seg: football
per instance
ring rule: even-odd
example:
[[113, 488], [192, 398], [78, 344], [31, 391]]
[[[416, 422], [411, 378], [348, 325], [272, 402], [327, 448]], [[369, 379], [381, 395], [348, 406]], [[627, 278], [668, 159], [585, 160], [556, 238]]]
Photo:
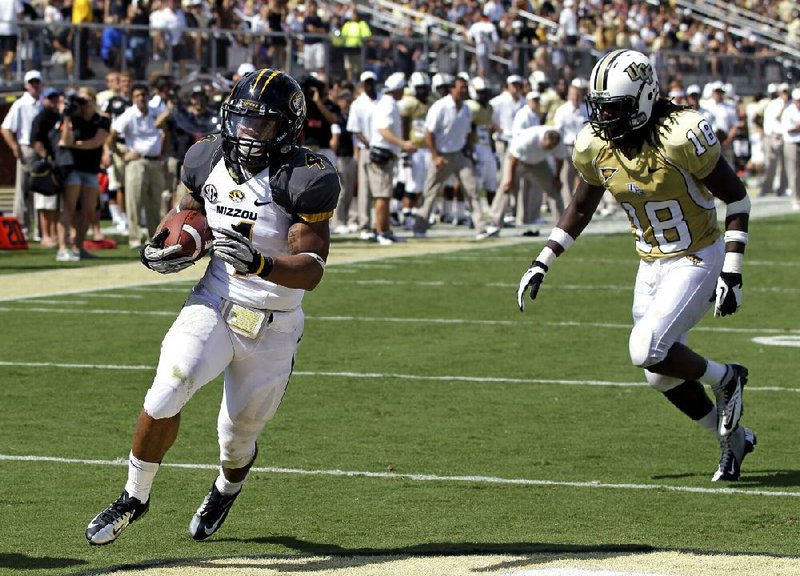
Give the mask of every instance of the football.
[[205, 216], [201, 212], [193, 210], [183, 210], [172, 214], [163, 222], [162, 229], [166, 229], [170, 232], [164, 242], [164, 248], [180, 244], [183, 248], [179, 251], [170, 258], [189, 257], [196, 260], [206, 254], [212, 243], [213, 235]]

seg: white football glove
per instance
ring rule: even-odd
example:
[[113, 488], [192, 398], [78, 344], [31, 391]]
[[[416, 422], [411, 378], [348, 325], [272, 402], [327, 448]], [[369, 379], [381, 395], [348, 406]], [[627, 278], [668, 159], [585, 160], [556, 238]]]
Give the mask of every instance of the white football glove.
[[535, 260], [527, 271], [523, 275], [520, 281], [517, 293], [517, 301], [520, 311], [524, 311], [525, 305], [525, 292], [530, 287], [530, 299], [534, 300], [538, 293], [540, 287], [548, 270], [548, 266], [537, 260]]
[[715, 293], [715, 303], [714, 316], [719, 317], [726, 316], [734, 313], [740, 308], [742, 300], [742, 289], [743, 283], [741, 273], [722, 271], [717, 281]]
[[216, 233], [213, 242], [213, 249], [215, 255], [229, 264], [240, 274], [253, 274], [263, 267], [264, 256], [253, 248], [250, 240], [240, 233], [229, 229], [220, 228], [215, 230]]
[[169, 234], [169, 230], [165, 228], [158, 233], [142, 246], [140, 253], [140, 261], [148, 268], [162, 274], [177, 273], [195, 264], [194, 260], [190, 256], [170, 258], [172, 255], [181, 251], [182, 247], [179, 243], [164, 249], [163, 244]]

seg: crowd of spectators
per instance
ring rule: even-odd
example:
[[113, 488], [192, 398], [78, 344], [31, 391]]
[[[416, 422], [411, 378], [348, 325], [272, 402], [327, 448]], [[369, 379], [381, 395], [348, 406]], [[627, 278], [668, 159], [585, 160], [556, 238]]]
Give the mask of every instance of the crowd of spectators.
[[[163, 117], [151, 131], [170, 135], [167, 147], [148, 145], [137, 152], [122, 136], [123, 124], [102, 128], [114, 137], [97, 151], [104, 203], [99, 203], [134, 247], [141, 243], [139, 209], [146, 208], [146, 220], [152, 221], [175, 201], [180, 161], [188, 146], [218, 125], [218, 104], [237, 76], [254, 67], [275, 67], [288, 70], [304, 84], [310, 114], [304, 144], [331, 157], [347, 180], [363, 188], [366, 178], [355, 159], [366, 159], [344, 143], [362, 146], [361, 137], [347, 125], [350, 103], [358, 117], [369, 85], [381, 87], [391, 77], [424, 77], [437, 91], [437, 80], [445, 95], [459, 74], [471, 84], [476, 78], [501, 96], [488, 108], [496, 118], [508, 99], [509, 126], [496, 120], [491, 127], [499, 167], [515, 130], [510, 122], [522, 106], [543, 125], [558, 125], [555, 112], [569, 101], [577, 114], [580, 97], [570, 96], [587, 88], [570, 50], [601, 50], [628, 47], [651, 53], [665, 92], [676, 101], [697, 106], [698, 90], [682, 77], [681, 59], [697, 52], [709, 66], [708, 79], [725, 78], [717, 57], [767, 54], [769, 50], [752, 37], [739, 38], [691, 19], [691, 15], [666, 3], [578, 0], [516, 1], [439, 0], [402, 3], [446, 34], [438, 34], [430, 29], [423, 44], [417, 25], [406, 24], [390, 36], [372, 29], [357, 5], [307, 0], [304, 4], [281, 0], [242, 3], [200, 0], [152, 0], [126, 4], [124, 0], [47, 0], [42, 11], [51, 48], [38, 57], [77, 73], [82, 98], [98, 103], [96, 112], [113, 122], [132, 106], [132, 85], [150, 82], [149, 105], [153, 119]], [[702, 97], [713, 124], [723, 130], [725, 155], [741, 174], [759, 174], [765, 163], [763, 112], [753, 113], [753, 105], [766, 106], [767, 98], [758, 93], [746, 105], [730, 83], [709, 83]], [[165, 178], [147, 196], [147, 207], [130, 203], [139, 193], [125, 196], [127, 164], [137, 161], [158, 162]], [[337, 231], [357, 231], [367, 238], [393, 238], [388, 230], [372, 226], [364, 194], [356, 194], [358, 209], [337, 211]], [[65, 230], [95, 218], [94, 190], [84, 201], [84, 181], [79, 181], [81, 192], [66, 194], [58, 208]], [[761, 4], [741, 0], [743, 7], [782, 19], [796, 32], [800, 18], [791, 1]], [[81, 250], [82, 234], [100, 234], [89, 221], [86, 229], [70, 236], [47, 237], [47, 244], [59, 244], [61, 258], [91, 257]], [[520, 224], [533, 224], [540, 216], [540, 199], [510, 198]], [[106, 75], [107, 89], [96, 98], [88, 85], [94, 76]], [[465, 59], [454, 59], [452, 50], [461, 40], [474, 48]], [[559, 192], [566, 204], [573, 175], [565, 172]], [[79, 218], [74, 214], [73, 196], [93, 207]], [[403, 215], [393, 203], [394, 222], [400, 223], [413, 213], [404, 200]], [[519, 16], [525, 10], [554, 23], [550, 27]], [[69, 23], [106, 22], [107, 27], [79, 30]], [[493, 214], [492, 235], [503, 222], [504, 207]], [[453, 222], [466, 222], [463, 198], [460, 209], [453, 208]], [[444, 221], [452, 216], [446, 203], [435, 209]], [[202, 75], [204, 69], [236, 70], [226, 75]], [[559, 128], [567, 154], [573, 137]], [[491, 205], [496, 190], [482, 190]], [[505, 184], [502, 168], [497, 174], [498, 184]], [[116, 25], [123, 22], [135, 27], [126, 31]], [[141, 186], [129, 176], [127, 188]], [[61, 89], [60, 111], [65, 103]], [[8, 66], [0, 76], [8, 78]], [[71, 250], [70, 239], [79, 243]]]
[[[739, 36], [697, 20], [691, 10], [678, 8], [666, 1], [601, 0], [418, 0], [397, 3], [397, 25], [390, 30], [370, 27], [369, 12], [380, 7], [316, 0], [145, 0], [0, 0], [0, 38], [4, 38], [4, 77], [9, 78], [19, 21], [44, 22], [47, 26], [31, 28], [24, 50], [29, 68], [42, 69], [42, 63], [65, 67], [69, 76], [76, 66], [79, 81], [104, 74], [92, 62], [112, 69], [129, 68], [137, 80], [145, 80], [155, 64], [162, 72], [184, 77], [188, 64], [203, 69], [233, 69], [241, 61], [293, 71], [290, 55], [306, 70], [343, 76], [352, 82], [363, 69], [372, 69], [381, 80], [396, 70], [409, 74], [416, 70], [454, 72], [453, 56], [460, 45], [469, 44], [469, 72], [500, 81], [509, 71], [525, 75], [537, 70], [536, 49], [550, 50], [550, 67], [568, 63], [559, 48], [608, 50], [619, 47], [649, 52], [679, 50], [708, 60], [711, 78], [720, 79], [719, 58], [728, 55], [771, 55], [771, 50], [757, 35]], [[800, 46], [800, 10], [792, 0], [739, 0], [740, 6], [783, 23], [787, 28], [786, 44]], [[82, 23], [106, 24], [88, 29], [71, 26]], [[526, 12], [535, 15], [539, 20], [525, 18]]]

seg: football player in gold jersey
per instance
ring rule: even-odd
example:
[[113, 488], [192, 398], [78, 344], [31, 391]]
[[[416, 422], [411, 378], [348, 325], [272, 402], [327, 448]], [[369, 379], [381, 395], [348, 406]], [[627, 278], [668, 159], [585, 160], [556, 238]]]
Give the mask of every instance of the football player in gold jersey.
[[[711, 125], [702, 115], [660, 97], [656, 73], [646, 55], [632, 50], [617, 50], [602, 57], [593, 68], [589, 83], [590, 123], [578, 134], [572, 160], [581, 177], [573, 199], [551, 233], [546, 246], [521, 278], [516, 299], [522, 311], [527, 290], [533, 300], [556, 257], [566, 251], [589, 223], [605, 191], [609, 191], [628, 215], [640, 263], [635, 285], [632, 311], [634, 322], [629, 341], [631, 363], [643, 368], [648, 383], [694, 421], [718, 437], [722, 451], [719, 466], [711, 480], [738, 480], [743, 458], [752, 451], [757, 439], [751, 430], [739, 425], [742, 411], [742, 393], [749, 371], [739, 364], [722, 364], [699, 355], [686, 345], [687, 335], [713, 304], [715, 317], [735, 313], [740, 306], [742, 282], [741, 267], [746, 243], [750, 206], [745, 187], [720, 153], [720, 144]], [[717, 224], [714, 197], [726, 203], [725, 231], [723, 237]], [[711, 386], [716, 402], [709, 398], [703, 384]]]

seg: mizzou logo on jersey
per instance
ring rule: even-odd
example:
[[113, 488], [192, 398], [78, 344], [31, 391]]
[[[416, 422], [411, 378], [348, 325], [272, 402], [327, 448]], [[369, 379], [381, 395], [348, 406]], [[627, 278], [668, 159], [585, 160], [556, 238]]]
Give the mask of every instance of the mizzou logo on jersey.
[[315, 167], [321, 170], [325, 169], [324, 168], [324, 164], [320, 157], [312, 153], [306, 153], [305, 158], [306, 166], [309, 168], [313, 168]]
[[653, 70], [651, 64], [641, 63], [631, 63], [625, 70], [632, 81], [642, 81], [649, 85], [653, 83]]
[[235, 189], [230, 191], [228, 195], [230, 200], [237, 203], [241, 202], [245, 199], [245, 194], [241, 190]]
[[235, 208], [227, 206], [216, 206], [216, 212], [221, 215], [253, 221], [258, 220], [258, 215], [256, 212], [239, 208]]

